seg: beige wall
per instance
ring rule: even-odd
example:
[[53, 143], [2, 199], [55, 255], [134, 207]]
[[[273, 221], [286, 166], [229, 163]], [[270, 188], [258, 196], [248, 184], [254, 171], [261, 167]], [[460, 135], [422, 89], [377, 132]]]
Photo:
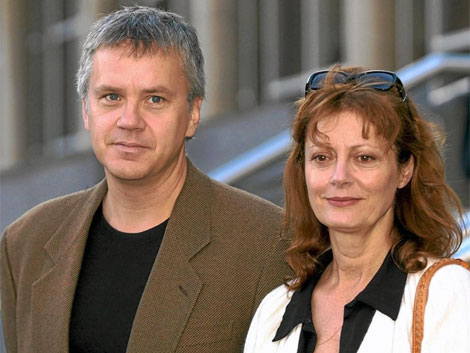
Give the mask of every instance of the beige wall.
[[21, 1], [13, 0], [0, 0], [0, 39], [0, 149], [0, 170], [5, 169], [13, 165], [20, 160], [22, 152], [24, 137], [24, 125], [23, 121], [24, 115], [24, 108], [27, 103], [27, 98], [24, 94], [24, 78], [23, 71], [24, 65], [22, 59], [24, 55], [23, 51], [25, 39], [25, 35], [23, 23], [23, 10]]
[[348, 0], [343, 3], [344, 9], [344, 34], [345, 61], [351, 65], [394, 70], [395, 66], [395, 14], [394, 1], [388, 0]]
[[227, 111], [236, 110], [237, 106], [237, 27], [237, 2], [230, 0], [193, 0], [189, 1], [191, 22], [197, 29], [201, 47], [204, 54], [206, 78], [206, 100], [203, 105], [202, 115], [203, 119], [206, 119]]

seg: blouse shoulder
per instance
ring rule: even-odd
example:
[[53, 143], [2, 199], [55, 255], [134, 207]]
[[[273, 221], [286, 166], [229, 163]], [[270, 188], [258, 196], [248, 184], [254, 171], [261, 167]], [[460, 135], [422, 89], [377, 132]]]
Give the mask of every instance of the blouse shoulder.
[[270, 292], [266, 295], [260, 304], [254, 316], [249, 329], [244, 348], [244, 353], [279, 352], [283, 352], [283, 350], [279, 350], [279, 342], [272, 342], [273, 339], [282, 320], [286, 307], [290, 301], [293, 291], [290, 291], [285, 285], [281, 285]]
[[[470, 352], [470, 340], [468, 340], [470, 333], [470, 294], [470, 272], [462, 266], [455, 264], [450, 264], [439, 269], [434, 275], [431, 280], [429, 288], [429, 295], [425, 310], [423, 351], [430, 352], [453, 352], [457, 353]], [[441, 332], [437, 336], [435, 332]]]
[[[440, 268], [436, 271], [431, 279], [430, 287], [443, 286], [447, 286], [450, 288], [455, 288], [455, 286], [468, 285], [470, 280], [470, 271], [464, 267], [460, 265], [456, 264], [450, 264]], [[437, 262], [440, 261], [437, 259], [428, 259], [428, 263], [426, 268], [416, 273], [410, 275], [412, 281], [418, 283], [418, 282], [426, 271], [428, 269]]]
[[[442, 300], [451, 301], [456, 297], [468, 292], [470, 289], [470, 272], [462, 266], [455, 264], [450, 264], [441, 268], [435, 273], [430, 282], [429, 291], [429, 301], [434, 302], [439, 302]], [[414, 299], [418, 283], [426, 270], [439, 260], [437, 259], [430, 258], [425, 269], [408, 275], [403, 299], [406, 306], [412, 308], [414, 303]]]
[[470, 291], [470, 271], [464, 267], [460, 265], [456, 264], [451, 264], [443, 267], [438, 270], [434, 275], [431, 280], [430, 285], [430, 292], [438, 291], [442, 293], [445, 292], [449, 295], [453, 296], [458, 295], [460, 291], [463, 295], [465, 292], [467, 296]]

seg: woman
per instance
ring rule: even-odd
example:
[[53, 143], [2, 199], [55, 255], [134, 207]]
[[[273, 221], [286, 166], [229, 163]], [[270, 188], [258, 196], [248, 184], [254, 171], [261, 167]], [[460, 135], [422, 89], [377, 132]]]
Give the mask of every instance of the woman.
[[[268, 294], [259, 307], [250, 327], [244, 353], [281, 352], [285, 353], [360, 352], [410, 352], [413, 303], [417, 283], [424, 270], [438, 259], [451, 256], [461, 244], [462, 231], [451, 212], [462, 213], [458, 198], [445, 182], [443, 160], [440, 156], [436, 128], [421, 117], [408, 97], [399, 78], [394, 73], [382, 71], [364, 71], [360, 68], [334, 69], [312, 74], [307, 84], [305, 98], [299, 101], [293, 128], [294, 146], [287, 162], [284, 181], [286, 197], [287, 226], [294, 230], [295, 236], [287, 253], [287, 261], [296, 273], [296, 278]], [[432, 279], [424, 324], [423, 352], [470, 352], [470, 273], [460, 266], [451, 265], [440, 269]]]

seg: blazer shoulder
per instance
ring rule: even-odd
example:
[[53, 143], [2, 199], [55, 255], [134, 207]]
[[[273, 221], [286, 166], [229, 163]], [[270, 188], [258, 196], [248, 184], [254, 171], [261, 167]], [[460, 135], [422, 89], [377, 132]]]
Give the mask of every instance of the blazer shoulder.
[[278, 206], [269, 201], [247, 192], [225, 184], [220, 183], [216, 181], [212, 181], [212, 189], [210, 202], [214, 229], [220, 230], [223, 234], [234, 234], [239, 241], [245, 241], [253, 244], [257, 243], [259, 248], [269, 247], [274, 244], [273, 241], [288, 241], [292, 238], [292, 234], [286, 231], [284, 225], [284, 210]]
[[260, 214], [269, 221], [282, 217], [283, 213], [282, 208], [269, 201], [248, 192], [220, 182], [213, 179], [208, 175], [197, 168], [188, 159], [188, 174], [187, 179], [183, 193], [194, 196], [194, 194], [203, 195], [200, 199], [202, 202], [211, 204], [213, 209], [218, 210], [224, 210], [236, 216], [238, 214], [245, 216], [248, 219], [254, 216], [258, 218]]
[[37, 205], [25, 213], [5, 228], [3, 235], [8, 238], [7, 240], [12, 241], [15, 239], [20, 240], [24, 236], [28, 236], [32, 233], [49, 233], [57, 228], [63, 221], [77, 206], [81, 202], [90, 198], [91, 195], [99, 189], [103, 187], [102, 182], [88, 189], [83, 190], [48, 200]]
[[283, 209], [271, 202], [258, 196], [237, 188], [211, 179], [214, 190], [214, 201], [230, 209], [236, 209], [247, 214], [253, 214], [263, 213], [265, 217], [271, 215], [277, 218], [283, 215]]

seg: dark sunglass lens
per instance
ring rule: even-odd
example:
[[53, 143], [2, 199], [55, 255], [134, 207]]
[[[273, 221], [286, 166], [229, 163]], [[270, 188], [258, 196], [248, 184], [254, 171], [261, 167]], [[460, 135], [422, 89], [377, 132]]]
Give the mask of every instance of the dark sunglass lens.
[[318, 73], [314, 73], [311, 77], [309, 81], [309, 83], [310, 89], [315, 90], [319, 89], [322, 87], [322, 83], [325, 78], [327, 74], [327, 72], [320, 72]]
[[349, 76], [347, 73], [340, 71], [336, 73], [333, 80], [335, 84], [336, 83], [343, 84], [347, 82], [350, 78], [350, 74]]
[[396, 82], [395, 76], [389, 73], [383, 72], [366, 72], [358, 77], [358, 81], [363, 82], [372, 86], [376, 89], [385, 91], [390, 89]]

